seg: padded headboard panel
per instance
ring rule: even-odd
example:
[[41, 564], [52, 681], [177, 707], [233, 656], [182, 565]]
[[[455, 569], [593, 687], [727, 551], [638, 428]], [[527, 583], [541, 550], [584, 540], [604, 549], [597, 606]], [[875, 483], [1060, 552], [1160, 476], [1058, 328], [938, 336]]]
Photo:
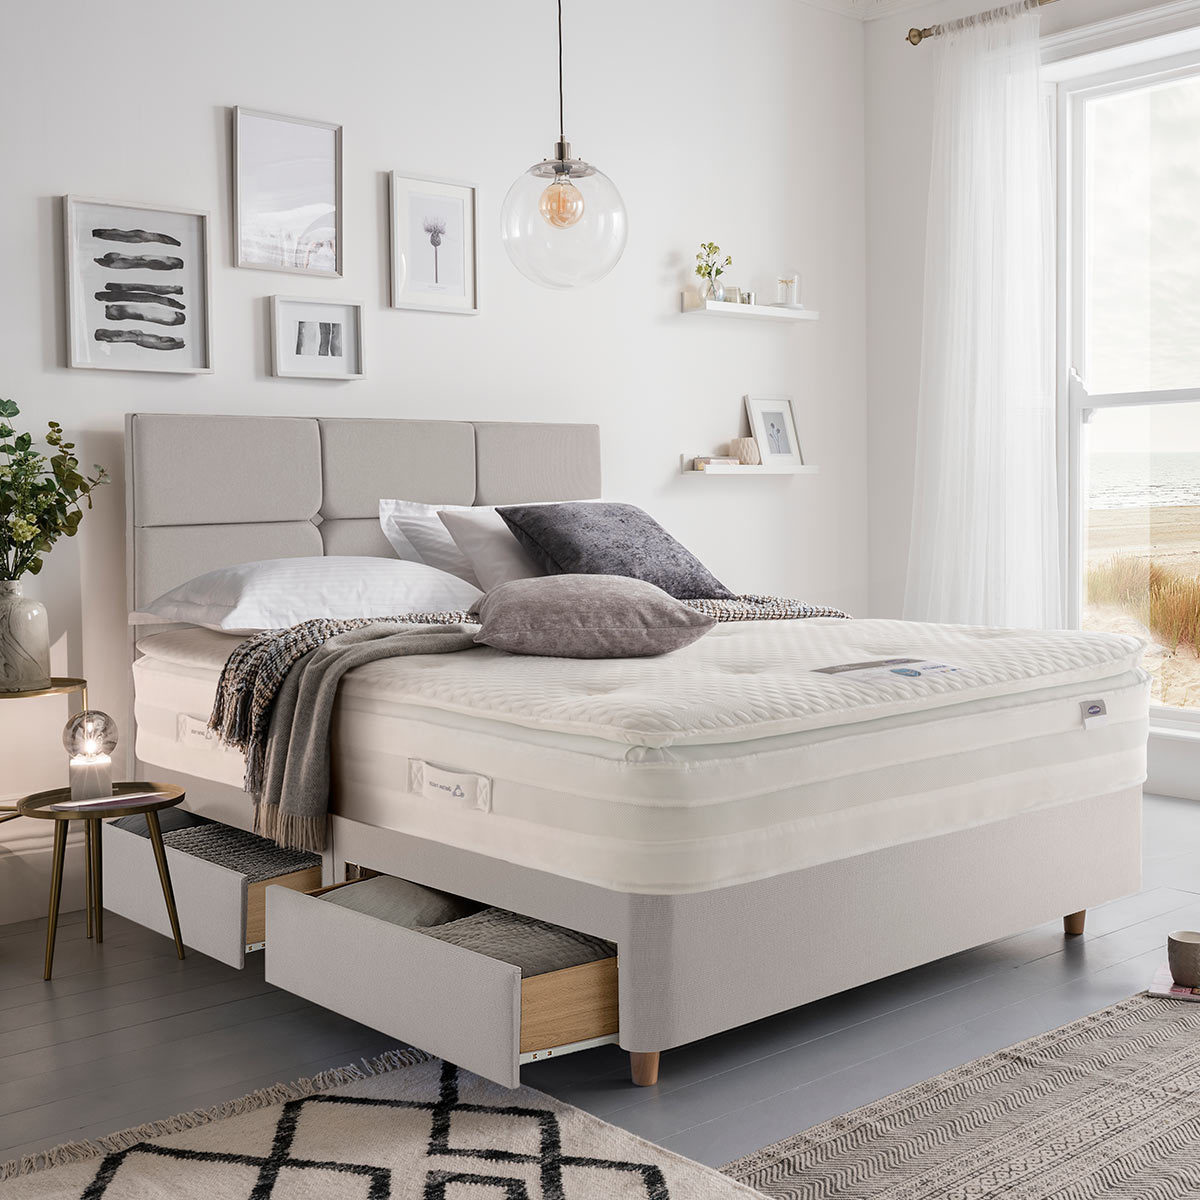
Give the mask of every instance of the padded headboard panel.
[[160, 414], [126, 415], [126, 464], [129, 606], [133, 610], [188, 579], [223, 566], [260, 559], [314, 555], [391, 555], [378, 523], [378, 500], [385, 497], [462, 505], [597, 498], [601, 487], [599, 431], [596, 425]]

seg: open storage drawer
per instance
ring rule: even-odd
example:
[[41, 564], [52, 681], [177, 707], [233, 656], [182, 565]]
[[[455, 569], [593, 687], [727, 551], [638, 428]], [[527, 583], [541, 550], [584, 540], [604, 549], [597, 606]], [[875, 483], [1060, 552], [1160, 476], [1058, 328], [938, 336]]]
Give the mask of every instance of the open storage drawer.
[[614, 956], [522, 979], [520, 967], [322, 899], [332, 888], [309, 894], [272, 887], [267, 893], [266, 981], [506, 1086], [519, 1086], [519, 1064], [616, 1040], [618, 1028], [617, 960]]
[[[265, 888], [274, 883], [284, 888], [311, 889], [321, 885], [320, 861], [302, 864], [298, 870], [274, 869], [297, 866], [297, 859], [316, 859], [278, 850], [273, 843], [213, 822], [201, 821], [192, 830], [209, 828], [223, 841], [223, 849], [206, 858], [170, 844], [177, 833], [165, 833], [166, 853], [184, 945], [230, 965], [242, 969], [247, 952], [262, 949], [265, 942]], [[107, 910], [168, 936], [172, 936], [152, 847], [147, 836], [112, 823], [102, 823], [103, 867], [103, 904]], [[231, 842], [239, 848], [236, 854], [228, 852]], [[201, 848], [203, 839], [190, 841]]]

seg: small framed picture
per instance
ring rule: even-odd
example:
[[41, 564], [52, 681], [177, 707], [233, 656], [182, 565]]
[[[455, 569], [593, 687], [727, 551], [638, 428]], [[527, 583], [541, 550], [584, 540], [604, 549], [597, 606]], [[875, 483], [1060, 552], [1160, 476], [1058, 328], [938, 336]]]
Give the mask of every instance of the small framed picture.
[[753, 397], [748, 395], [744, 398], [752, 434], [758, 443], [763, 465], [768, 467], [788, 464], [802, 466], [804, 461], [797, 435], [792, 402], [789, 397]]
[[272, 372], [276, 377], [350, 380], [363, 378], [362, 305], [356, 302], [274, 296], [271, 298]]
[[210, 268], [208, 213], [196, 210], [67, 196], [64, 201], [65, 264], [67, 277], [68, 357], [70, 367], [83, 368], [204, 374], [212, 370], [209, 310]]
[[342, 127], [332, 124], [235, 107], [234, 112], [235, 266], [333, 276], [342, 275]]
[[477, 249], [476, 244], [477, 189], [471, 185], [410, 177], [393, 171], [390, 180], [390, 202], [392, 307], [467, 314], [478, 313]]

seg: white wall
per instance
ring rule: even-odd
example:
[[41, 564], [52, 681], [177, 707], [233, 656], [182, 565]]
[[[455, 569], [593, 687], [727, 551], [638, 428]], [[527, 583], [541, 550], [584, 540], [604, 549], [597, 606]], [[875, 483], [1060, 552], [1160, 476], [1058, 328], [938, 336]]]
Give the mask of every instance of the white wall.
[[[903, 39], [910, 26], [923, 27], [983, 8], [977, 0], [944, 0], [866, 25], [868, 320], [868, 415], [870, 540], [870, 614], [899, 617], [902, 608], [910, 528], [921, 338], [924, 260], [933, 109], [932, 42], [915, 48]], [[1042, 10], [1042, 32], [1051, 34], [1153, 7], [1155, 0], [1058, 0]]]
[[[567, 136], [620, 185], [631, 217], [630, 245], [611, 277], [575, 295], [540, 290], [511, 268], [497, 237], [499, 203], [516, 174], [551, 151], [556, 129], [554, 10], [550, 0], [462, 0], [454, 5], [402, 0], [245, 0], [151, 6], [106, 25], [88, 0], [7, 6], [0, 134], [0, 224], [7, 231], [0, 329], [4, 331], [1, 393], [19, 401], [23, 423], [38, 428], [52, 416], [78, 437], [85, 462], [102, 461], [115, 475], [75, 542], [61, 542], [29, 589], [50, 607], [56, 673], [87, 674], [94, 704], [118, 715], [126, 712], [121, 415], [130, 410], [596, 421], [603, 426], [607, 494], [645, 505], [734, 588], [767, 590], [864, 610], [867, 595], [863, 25], [792, 0], [573, 0], [566, 5]], [[215, 374], [196, 377], [65, 369], [60, 197], [66, 192], [209, 209], [214, 217], [213, 331]], [[309, 280], [230, 267], [229, 106], [236, 104], [342, 122], [345, 128], [345, 279]], [[385, 173], [393, 168], [476, 182], [481, 191], [481, 316], [462, 317], [387, 310]], [[268, 379], [266, 300], [271, 292], [364, 300], [367, 378], [356, 383]], [[678, 454], [711, 452], [739, 430], [742, 394], [794, 393], [805, 451], [823, 474], [789, 479], [679, 478]], [[779, 268], [797, 269], [822, 322], [799, 328], [679, 317], [677, 299], [699, 241], [713, 238], [736, 257], [729, 279], [770, 293]], [[0, 709], [0, 796], [62, 783], [62, 699], [10, 702]], [[42, 910], [39, 855], [17, 862], [0, 847], [0, 908], [10, 920], [15, 881], [30, 913]], [[45, 837], [26, 820], [0, 826], [0, 842], [36, 850]]]

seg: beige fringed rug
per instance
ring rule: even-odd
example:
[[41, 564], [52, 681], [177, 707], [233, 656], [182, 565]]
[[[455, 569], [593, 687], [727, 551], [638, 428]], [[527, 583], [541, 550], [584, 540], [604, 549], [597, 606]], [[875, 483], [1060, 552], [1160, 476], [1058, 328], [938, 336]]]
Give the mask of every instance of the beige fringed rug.
[[821, 1125], [724, 1167], [725, 1172], [771, 1197], [793, 1200], [846, 1197], [862, 1200], [1049, 1200], [1089, 1200], [1093, 1197], [1171, 1199], [1200, 1196], [1200, 1004], [1152, 998], [1142, 994], [1078, 1021], [966, 1065]]
[[438, 1200], [753, 1200], [758, 1194], [724, 1175], [673, 1154], [529, 1088], [510, 1091], [415, 1051], [397, 1051], [372, 1062], [270, 1089], [210, 1111], [187, 1114], [93, 1142], [74, 1144], [0, 1168], [0, 1195], [6, 1200]]

